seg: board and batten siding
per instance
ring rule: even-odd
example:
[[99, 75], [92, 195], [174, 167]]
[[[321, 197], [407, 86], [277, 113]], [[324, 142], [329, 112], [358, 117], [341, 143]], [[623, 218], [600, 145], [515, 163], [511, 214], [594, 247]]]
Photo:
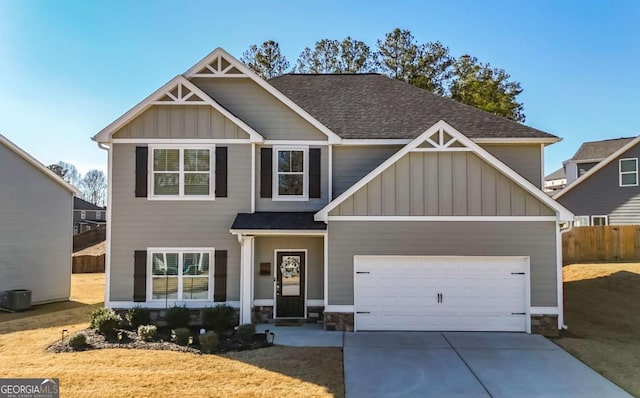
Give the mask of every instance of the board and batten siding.
[[556, 226], [554, 222], [484, 222], [360, 221], [330, 221], [328, 225], [328, 291], [328, 304], [333, 305], [353, 305], [354, 279], [353, 259], [355, 255], [485, 256], [529, 256], [531, 273], [531, 306], [557, 306]]
[[[256, 204], [256, 211], [277, 211], [286, 212], [315, 211], [319, 210], [329, 203], [328, 190], [328, 146], [311, 146], [308, 148], [320, 148], [320, 183], [320, 198], [309, 198], [309, 200], [301, 201], [274, 200], [271, 198], [262, 198], [260, 190], [261, 184], [261, 148], [266, 148], [263, 146], [256, 146]], [[275, 169], [272, 172], [272, 182], [276, 174]], [[308, 173], [305, 171], [305, 178], [309, 178]], [[275, 197], [276, 192], [272, 192], [272, 197]], [[275, 157], [275, 152], [271, 154]]]
[[[279, 272], [278, 265], [274, 263], [274, 254], [275, 250], [301, 249], [307, 249], [306, 268], [307, 299], [323, 299], [324, 275], [324, 264], [323, 237], [255, 237], [254, 256], [255, 260], [254, 267], [254, 299], [274, 299], [274, 271]], [[260, 263], [271, 263], [271, 274], [267, 276], [259, 274]]]
[[334, 198], [338, 196], [390, 157], [402, 147], [402, 145], [373, 145], [369, 146], [333, 146], [332, 160], [333, 166], [332, 193]]
[[0, 143], [0, 291], [19, 289], [27, 289], [32, 290], [32, 303], [67, 300], [70, 295], [72, 243], [73, 196], [71, 192], [11, 150]]
[[537, 187], [542, 188], [542, 161], [541, 144], [480, 144], [481, 147], [504, 163], [522, 176]]
[[236, 236], [228, 232], [238, 212], [250, 212], [250, 200], [251, 146], [246, 144], [225, 145], [228, 149], [228, 196], [210, 201], [155, 201], [135, 197], [135, 144], [114, 144], [112, 149], [113, 153], [112, 176], [113, 181], [112, 194], [111, 257], [110, 264], [111, 270], [110, 301], [131, 301], [133, 297], [134, 267], [134, 250], [145, 250], [149, 247], [213, 247], [217, 250], [227, 250], [227, 301], [238, 301], [240, 285], [240, 246]]
[[222, 114], [209, 105], [154, 105], [123, 127], [113, 135], [113, 138], [168, 138], [177, 139], [181, 138], [192, 139], [248, 139], [249, 135]]
[[619, 187], [619, 160], [626, 158], [640, 158], [640, 145], [636, 145], [598, 171], [556, 200], [578, 216], [608, 215], [610, 224], [614, 225], [633, 224], [640, 224], [640, 186]]
[[472, 152], [414, 152], [404, 156], [352, 195], [330, 212], [330, 216], [543, 216], [556, 214], [552, 210]]
[[219, 103], [253, 128], [268, 140], [327, 140], [327, 136], [253, 81], [247, 78], [235, 78], [231, 79], [215, 78], [193, 78], [192, 82]]

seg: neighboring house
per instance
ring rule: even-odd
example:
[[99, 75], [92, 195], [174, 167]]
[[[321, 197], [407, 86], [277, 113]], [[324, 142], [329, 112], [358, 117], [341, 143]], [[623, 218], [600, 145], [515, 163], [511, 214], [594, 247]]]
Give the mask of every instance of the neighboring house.
[[557, 137], [436, 95], [382, 75], [285, 75], [266, 82], [220, 48], [183, 74], [177, 76], [93, 137], [101, 147], [109, 149], [108, 240], [105, 303], [118, 309], [139, 306], [161, 309], [177, 304], [196, 309], [224, 302], [239, 309], [241, 323], [279, 318], [322, 319], [326, 327], [344, 330], [482, 330], [553, 332], [563, 325], [560, 222], [572, 220], [573, 215], [543, 192], [542, 158], [544, 146], [559, 141]]
[[[640, 136], [633, 138], [625, 138], [584, 143], [573, 158], [566, 162], [567, 168], [567, 187], [553, 195], [555, 199], [575, 214], [574, 226], [607, 225], [640, 224], [640, 188], [638, 182], [638, 159], [640, 155]], [[569, 178], [569, 169], [572, 164], [576, 165], [579, 177], [571, 182]], [[583, 174], [580, 170], [586, 170]], [[585, 163], [584, 159], [590, 160]]]
[[70, 295], [72, 236], [69, 226], [72, 220], [73, 194], [79, 194], [76, 190], [31, 156], [0, 134], [0, 292], [17, 289], [28, 289], [32, 291], [32, 303], [38, 303], [67, 300]]
[[79, 198], [75, 197], [74, 196], [73, 230], [74, 235], [98, 228], [104, 227], [106, 223], [106, 208], [98, 206]]
[[547, 194], [552, 195], [556, 193], [565, 187], [567, 182], [566, 174], [563, 166], [561, 168], [553, 172], [545, 177], [544, 184], [544, 190]]

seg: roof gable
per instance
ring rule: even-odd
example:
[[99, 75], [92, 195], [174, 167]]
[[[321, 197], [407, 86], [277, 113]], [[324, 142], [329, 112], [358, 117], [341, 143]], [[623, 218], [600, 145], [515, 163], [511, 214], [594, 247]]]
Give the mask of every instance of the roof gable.
[[640, 143], [640, 135], [635, 138], [631, 140], [610, 155], [577, 179], [572, 183], [557, 193], [557, 194], [552, 197], [557, 200], [570, 191], [581, 184], [602, 169], [608, 165], [617, 158], [632, 148]]
[[598, 141], [586, 142], [582, 144], [571, 159], [573, 161], [596, 161], [604, 159], [608, 157], [622, 147], [632, 141], [636, 137], [625, 137], [627, 138], [610, 139]]
[[78, 197], [74, 197], [74, 202], [73, 206], [74, 210], [91, 210], [102, 211], [106, 210], [106, 208], [98, 206], [94, 204], [82, 199]]
[[315, 215], [316, 220], [326, 222], [331, 211], [351, 197], [364, 186], [373, 180], [409, 153], [432, 152], [472, 152], [489, 165], [498, 170], [506, 177], [522, 188], [526, 192], [547, 206], [555, 212], [559, 220], [573, 220], [573, 214], [561, 205], [549, 197], [543, 192], [492, 155], [473, 142], [444, 121], [439, 121], [400, 150], [330, 203]]

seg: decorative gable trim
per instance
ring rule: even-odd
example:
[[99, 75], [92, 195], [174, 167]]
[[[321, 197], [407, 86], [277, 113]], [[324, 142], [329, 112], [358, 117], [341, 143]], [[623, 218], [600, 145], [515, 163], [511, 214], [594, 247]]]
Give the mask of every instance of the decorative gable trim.
[[212, 52], [197, 63], [183, 74], [187, 79], [198, 77], [211, 78], [217, 78], [221, 77], [226, 78], [248, 78], [252, 80], [320, 131], [327, 136], [330, 144], [340, 143], [341, 139], [340, 137], [300, 107], [258, 75], [228, 53], [223, 48], [217, 48]]
[[248, 134], [250, 139], [246, 142], [263, 142], [264, 138], [260, 134], [247, 124], [214, 100], [183, 76], [178, 75], [135, 106], [119, 118], [106, 127], [93, 137], [93, 140], [99, 142], [111, 142], [113, 134], [129, 122], [154, 105], [207, 105], [212, 107]]
[[314, 215], [315, 220], [327, 222], [331, 211], [404, 156], [411, 152], [438, 151], [472, 151], [479, 157], [498, 170], [511, 180], [550, 208], [555, 210], [557, 220], [572, 220], [574, 216], [571, 212], [548, 196], [535, 186], [495, 157], [444, 121], [442, 120], [435, 124], [364, 177]]
[[[556, 200], [563, 196], [574, 188], [582, 183], [600, 170], [608, 165], [617, 158], [636, 145], [640, 142], [640, 135], [628, 143], [613, 153], [608, 157], [601, 161], [587, 172], [577, 179], [571, 184], [567, 186], [555, 195], [552, 198]], [[579, 162], [583, 162], [582, 160]]]

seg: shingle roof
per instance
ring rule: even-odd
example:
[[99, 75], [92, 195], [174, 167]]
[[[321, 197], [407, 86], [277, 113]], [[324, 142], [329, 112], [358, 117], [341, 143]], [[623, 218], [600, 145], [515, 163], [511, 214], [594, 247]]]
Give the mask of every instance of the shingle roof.
[[545, 177], [545, 181], [557, 179], [566, 178], [566, 174], [564, 168], [565, 167], [560, 167], [559, 169], [551, 173]]
[[318, 222], [314, 220], [314, 216], [315, 212], [258, 212], [254, 213], [238, 213], [231, 228], [233, 230], [322, 230], [326, 230], [326, 224], [323, 222]]
[[634, 139], [636, 137], [622, 137], [622, 138], [602, 140], [598, 141], [586, 142], [581, 145], [571, 160], [577, 161], [584, 160], [600, 160], [606, 158], [625, 145]]
[[73, 206], [74, 210], [96, 210], [105, 211], [106, 209], [107, 208], [97, 206], [91, 203], [77, 197], [74, 197], [74, 204]]
[[379, 74], [288, 74], [269, 80], [269, 83], [341, 137], [348, 139], [413, 139], [440, 120], [444, 120], [470, 138], [558, 138], [550, 134], [512, 121]]

